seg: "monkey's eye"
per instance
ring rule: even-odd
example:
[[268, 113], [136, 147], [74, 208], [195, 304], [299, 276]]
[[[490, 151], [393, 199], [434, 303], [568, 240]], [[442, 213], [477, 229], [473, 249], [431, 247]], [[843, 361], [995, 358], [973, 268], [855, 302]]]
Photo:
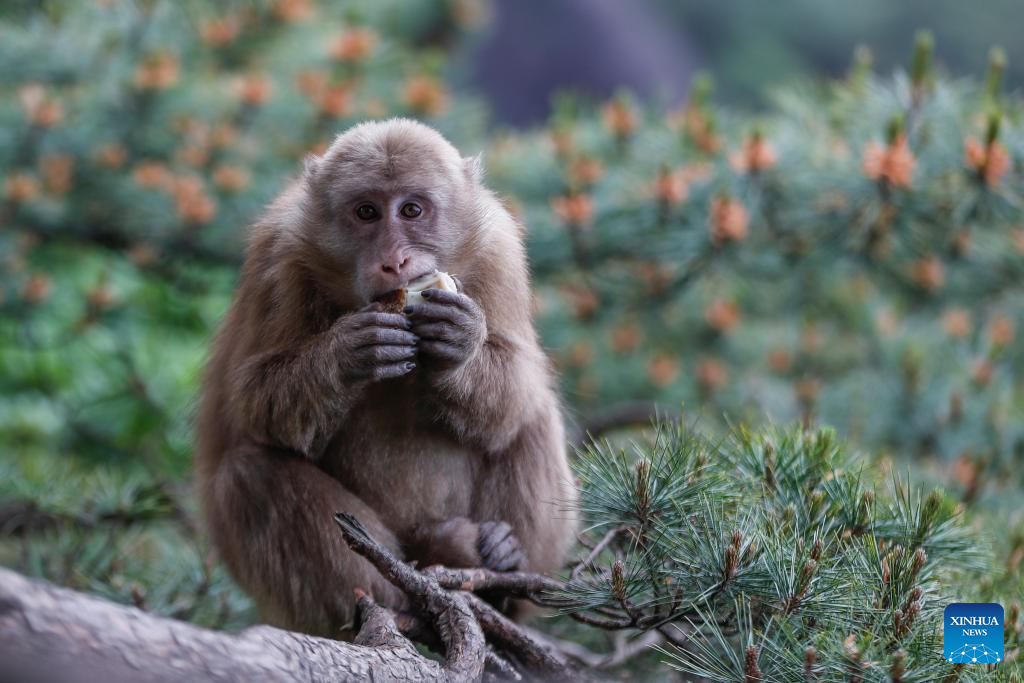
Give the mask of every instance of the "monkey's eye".
[[360, 220], [367, 221], [375, 220], [379, 216], [377, 209], [371, 204], [365, 203], [358, 206], [355, 211], [356, 215]]
[[400, 211], [403, 216], [407, 218], [416, 218], [422, 214], [422, 207], [416, 203], [408, 202], [401, 207]]

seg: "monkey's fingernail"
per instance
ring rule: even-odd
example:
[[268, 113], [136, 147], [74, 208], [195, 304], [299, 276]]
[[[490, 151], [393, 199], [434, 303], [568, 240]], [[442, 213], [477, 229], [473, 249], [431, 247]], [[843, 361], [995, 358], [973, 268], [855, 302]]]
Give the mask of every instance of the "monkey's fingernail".
[[432, 295], [430, 290], [429, 289], [421, 292], [421, 296], [425, 299], [429, 299]]
[[412, 306], [408, 306], [403, 309], [403, 313], [408, 314], [412, 313], [413, 312], [413, 308]]
[[420, 341], [420, 337], [416, 335], [413, 335], [413, 342], [416, 343]]
[[416, 364], [412, 362], [408, 362], [404, 365], [406, 365], [406, 369], [410, 371], [416, 368]]

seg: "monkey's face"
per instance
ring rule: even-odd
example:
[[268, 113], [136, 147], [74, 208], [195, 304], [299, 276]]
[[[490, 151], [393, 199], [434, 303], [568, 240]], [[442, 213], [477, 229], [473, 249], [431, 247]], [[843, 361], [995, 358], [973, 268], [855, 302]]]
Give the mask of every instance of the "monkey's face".
[[379, 188], [351, 194], [342, 204], [338, 223], [354, 261], [352, 265], [357, 278], [357, 286], [364, 301], [370, 301], [388, 292], [405, 286], [411, 281], [440, 267], [449, 237], [446, 233], [448, 207], [425, 187], [396, 187], [383, 185]]
[[317, 226], [319, 247], [328, 251], [352, 279], [351, 290], [365, 304], [435, 269], [445, 270], [459, 245], [467, 236], [467, 197], [472, 195], [467, 166], [456, 150], [431, 128], [410, 122], [391, 122], [359, 126], [340, 137], [314, 169], [313, 191], [318, 193], [325, 219]]

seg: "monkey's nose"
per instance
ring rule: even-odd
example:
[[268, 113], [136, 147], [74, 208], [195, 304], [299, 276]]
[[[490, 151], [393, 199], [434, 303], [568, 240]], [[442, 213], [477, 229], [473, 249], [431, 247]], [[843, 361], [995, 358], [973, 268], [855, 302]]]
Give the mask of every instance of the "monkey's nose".
[[386, 273], [394, 275], [399, 275], [403, 269], [409, 264], [409, 258], [399, 256], [383, 263], [382, 262], [381, 268]]

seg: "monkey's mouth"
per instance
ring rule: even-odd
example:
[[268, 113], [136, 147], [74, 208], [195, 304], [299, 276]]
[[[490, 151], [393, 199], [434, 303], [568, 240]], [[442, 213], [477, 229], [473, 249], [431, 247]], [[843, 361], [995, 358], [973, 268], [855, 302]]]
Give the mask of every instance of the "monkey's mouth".
[[409, 288], [410, 284], [422, 279], [432, 274], [435, 269], [427, 269], [413, 277], [404, 278], [401, 282], [401, 285], [397, 288], [384, 291], [379, 291], [371, 297], [371, 302], [386, 302], [392, 300], [397, 297], [399, 293]]
[[411, 277], [404, 280], [401, 286], [402, 290], [403, 289], [409, 288], [411, 284], [423, 279], [433, 274], [437, 270], [433, 268], [429, 268], [421, 272], [414, 277]]

